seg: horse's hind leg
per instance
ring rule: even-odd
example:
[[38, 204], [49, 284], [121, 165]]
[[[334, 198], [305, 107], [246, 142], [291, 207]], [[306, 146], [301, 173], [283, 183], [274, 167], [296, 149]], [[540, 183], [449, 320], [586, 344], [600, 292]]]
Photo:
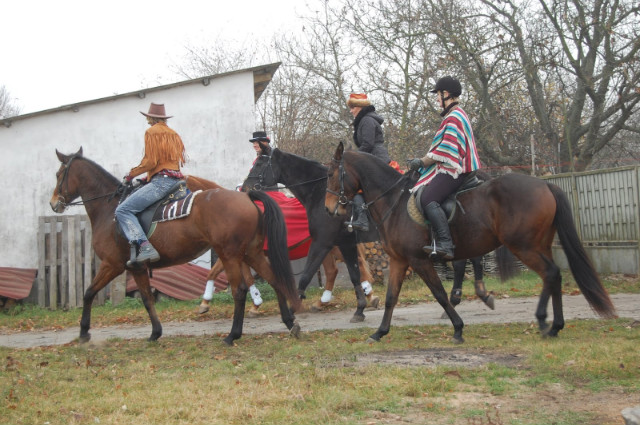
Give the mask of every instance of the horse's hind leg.
[[357, 308], [350, 322], [355, 323], [364, 321], [365, 317], [363, 311], [367, 304], [366, 297], [362, 286], [360, 283], [360, 272], [358, 262], [357, 250], [356, 246], [352, 244], [340, 245], [339, 248], [349, 273], [350, 279], [353, 285], [357, 301]]
[[476, 295], [492, 310], [496, 309], [495, 308], [495, 301], [493, 295], [487, 292], [483, 279], [483, 266], [482, 262], [483, 258], [484, 257], [480, 256], [479, 257], [475, 257], [470, 260], [472, 264], [474, 272], [474, 283]]
[[[222, 271], [223, 271], [224, 267], [221, 260], [218, 258], [213, 266], [207, 276], [207, 285], [212, 284], [213, 286], [213, 282]], [[210, 307], [209, 304], [210, 299], [206, 299], [204, 294], [201, 303], [199, 306], [198, 313], [201, 314], [208, 312]], [[209, 287], [205, 292], [206, 295], [207, 290], [213, 291], [213, 287]]]
[[148, 313], [152, 326], [152, 332], [148, 340], [149, 341], [155, 341], [161, 337], [162, 333], [162, 326], [159, 320], [155, 307], [155, 300], [151, 290], [149, 278], [146, 269], [142, 270], [132, 271], [133, 276], [139, 290], [143, 303]]
[[334, 288], [336, 279], [338, 274], [338, 270], [335, 257], [334, 256], [334, 251], [337, 252], [337, 248], [333, 248], [325, 258], [322, 263], [325, 273], [326, 282], [324, 287], [324, 291], [320, 299], [313, 303], [311, 307], [312, 311], [320, 311], [332, 300], [332, 292]]
[[244, 313], [246, 302], [248, 287], [242, 284], [243, 282], [241, 267], [241, 259], [224, 259], [225, 270], [231, 287], [234, 300], [234, 310], [231, 330], [228, 336], [222, 340], [228, 345], [231, 346], [235, 340], [240, 338], [242, 336]]
[[259, 275], [266, 279], [269, 284], [274, 288], [277, 298], [282, 320], [283, 322], [289, 330], [291, 335], [297, 338], [299, 338], [300, 328], [299, 324], [295, 321], [295, 317], [289, 308], [286, 297], [279, 286], [275, 281], [275, 276], [264, 254], [261, 252], [251, 254], [247, 252], [247, 257], [244, 258], [252, 268], [257, 271]]
[[[538, 251], [518, 252], [513, 249], [512, 251], [522, 262], [541, 277], [543, 281], [543, 285], [535, 315], [537, 319], [539, 328], [542, 334], [546, 336], [557, 336], [558, 332], [564, 328], [564, 323], [561, 288], [562, 276], [559, 268], [551, 259], [551, 254], [550, 249], [547, 255]], [[546, 322], [548, 301], [551, 296], [552, 298], [554, 317], [552, 324], [549, 328]]]
[[83, 297], [83, 306], [80, 324], [80, 329], [79, 342], [87, 342], [92, 338], [89, 332], [91, 319], [91, 312], [92, 304], [96, 294], [108, 284], [113, 279], [124, 271], [124, 267], [118, 267], [111, 265], [106, 261], [103, 261], [100, 266], [91, 284], [87, 289]]

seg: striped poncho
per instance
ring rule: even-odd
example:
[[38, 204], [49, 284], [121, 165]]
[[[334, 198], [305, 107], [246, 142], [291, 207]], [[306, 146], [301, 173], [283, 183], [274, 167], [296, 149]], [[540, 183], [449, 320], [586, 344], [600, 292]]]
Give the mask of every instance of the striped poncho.
[[456, 178], [460, 175], [479, 169], [481, 165], [478, 155], [471, 125], [467, 115], [461, 107], [455, 107], [444, 118], [432, 142], [427, 156], [437, 161], [437, 162], [425, 168], [420, 169], [421, 176], [413, 189], [414, 191], [421, 186], [427, 184], [439, 173], [446, 173]]

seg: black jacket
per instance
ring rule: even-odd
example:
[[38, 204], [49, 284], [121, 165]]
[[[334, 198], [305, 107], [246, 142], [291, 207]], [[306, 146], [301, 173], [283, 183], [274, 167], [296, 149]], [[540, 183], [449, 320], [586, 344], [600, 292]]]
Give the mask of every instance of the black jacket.
[[359, 151], [370, 153], [388, 163], [390, 162], [389, 154], [384, 143], [383, 131], [381, 125], [384, 119], [375, 112], [374, 106], [370, 105], [363, 108], [355, 118], [353, 123], [354, 127], [354, 142]]

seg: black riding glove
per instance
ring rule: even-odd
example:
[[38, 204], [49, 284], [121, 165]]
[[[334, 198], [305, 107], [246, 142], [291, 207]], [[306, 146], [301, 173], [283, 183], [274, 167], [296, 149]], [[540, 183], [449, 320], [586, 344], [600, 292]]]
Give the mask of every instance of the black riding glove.
[[418, 171], [419, 169], [424, 167], [424, 165], [421, 159], [419, 158], [414, 158], [409, 161], [409, 169], [412, 171]]

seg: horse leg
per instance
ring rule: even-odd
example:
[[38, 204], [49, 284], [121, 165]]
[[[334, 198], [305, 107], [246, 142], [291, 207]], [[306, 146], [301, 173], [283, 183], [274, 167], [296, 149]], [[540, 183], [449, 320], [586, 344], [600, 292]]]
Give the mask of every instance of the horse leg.
[[155, 300], [152, 293], [148, 274], [146, 269], [138, 270], [131, 271], [140, 293], [143, 303], [148, 313], [152, 326], [152, 332], [148, 340], [149, 341], [155, 341], [162, 336], [162, 326], [157, 315], [155, 307]]
[[224, 267], [221, 260], [218, 258], [213, 266], [207, 276], [207, 286], [211, 285], [211, 288], [207, 287], [204, 294], [201, 302], [199, 306], [198, 313], [203, 314], [209, 311], [210, 307], [209, 303], [211, 299], [207, 296], [209, 292], [213, 293], [213, 284], [218, 275], [223, 271]]
[[243, 284], [241, 267], [241, 260], [233, 258], [234, 259], [225, 259], [225, 269], [232, 291], [232, 295], [234, 299], [234, 310], [231, 330], [228, 336], [223, 339], [224, 343], [230, 346], [232, 346], [235, 340], [240, 338], [242, 335], [243, 324], [248, 287]]
[[453, 306], [448, 300], [446, 291], [443, 286], [441, 281], [431, 262], [427, 263], [423, 262], [416, 267], [414, 269], [427, 285], [437, 301], [443, 308], [449, 317], [454, 327], [454, 333], [453, 337], [455, 343], [460, 343], [464, 342], [462, 335], [462, 331], [464, 326], [463, 322]]
[[335, 257], [334, 256], [334, 252], [339, 252], [335, 246], [325, 258], [322, 263], [325, 272], [326, 280], [324, 291], [320, 299], [313, 303], [311, 307], [312, 311], [320, 311], [332, 300], [332, 293], [338, 273], [338, 270]]
[[275, 282], [275, 276], [266, 258], [261, 252], [257, 253], [253, 253], [249, 258], [249, 253], [245, 259], [247, 263], [274, 288], [277, 298], [282, 320], [283, 322], [289, 330], [291, 335], [297, 338], [299, 337], [300, 327], [296, 320], [294, 315], [289, 308], [286, 297], [279, 286]]
[[[241, 268], [242, 266], [242, 276], [247, 288], [252, 288], [250, 287], [254, 285], [255, 281], [250, 268], [247, 264], [243, 262]], [[252, 296], [252, 302], [251, 307], [247, 313], [248, 317], [256, 317], [260, 315], [259, 309], [259, 305], [256, 305], [253, 301], [253, 294]]]
[[[558, 332], [564, 328], [564, 321], [561, 294], [561, 273], [559, 268], [551, 259], [551, 254], [550, 249], [543, 252], [532, 250], [525, 251], [516, 249], [515, 247], [509, 247], [512, 252], [528, 267], [539, 275], [543, 281], [543, 285], [535, 315], [538, 321], [539, 330], [543, 336], [557, 336]], [[551, 296], [554, 315], [553, 324], [549, 327], [546, 322], [548, 301]]]
[[406, 262], [402, 262], [391, 257], [389, 268], [389, 279], [385, 303], [385, 309], [381, 323], [377, 331], [368, 338], [367, 342], [378, 342], [381, 338], [389, 333], [393, 311], [397, 303], [401, 287], [402, 286], [408, 265]]
[[[373, 290], [371, 283], [374, 279], [369, 267], [369, 265], [366, 259], [365, 249], [363, 243], [358, 243], [357, 246], [358, 262], [360, 273], [360, 279], [367, 301], [367, 306], [377, 310], [379, 303], [379, 297], [373, 294]], [[367, 295], [367, 290], [369, 292]]]
[[122, 266], [117, 267], [110, 264], [106, 261], [103, 261], [100, 266], [91, 284], [87, 289], [83, 297], [83, 307], [81, 316], [79, 342], [87, 342], [92, 338], [89, 332], [91, 319], [91, 312], [92, 304], [96, 294], [108, 284], [108, 283], [125, 270]]
[[478, 256], [480, 257], [475, 257], [470, 260], [473, 266], [474, 272], [474, 283], [476, 294], [491, 310], [495, 310], [495, 301], [493, 295], [487, 292], [483, 279], [483, 273], [482, 256]]
[[332, 248], [332, 246], [323, 246], [319, 243], [312, 241], [307, 258], [307, 261], [304, 268], [298, 283], [298, 292], [301, 299], [306, 298], [304, 294], [309, 284], [325, 258]]
[[[467, 259], [461, 260], [452, 261], [452, 264], [454, 272], [454, 276], [452, 288], [450, 295], [450, 301], [451, 305], [455, 308], [461, 301], [462, 289]], [[446, 319], [449, 317], [446, 312], [443, 312], [440, 318], [442, 319]]]
[[360, 282], [360, 274], [357, 256], [357, 247], [353, 244], [341, 244], [339, 248], [349, 273], [350, 279], [354, 288], [357, 301], [357, 308], [350, 322], [353, 323], [363, 322], [365, 318], [363, 311], [367, 304], [367, 302], [364, 290]]

